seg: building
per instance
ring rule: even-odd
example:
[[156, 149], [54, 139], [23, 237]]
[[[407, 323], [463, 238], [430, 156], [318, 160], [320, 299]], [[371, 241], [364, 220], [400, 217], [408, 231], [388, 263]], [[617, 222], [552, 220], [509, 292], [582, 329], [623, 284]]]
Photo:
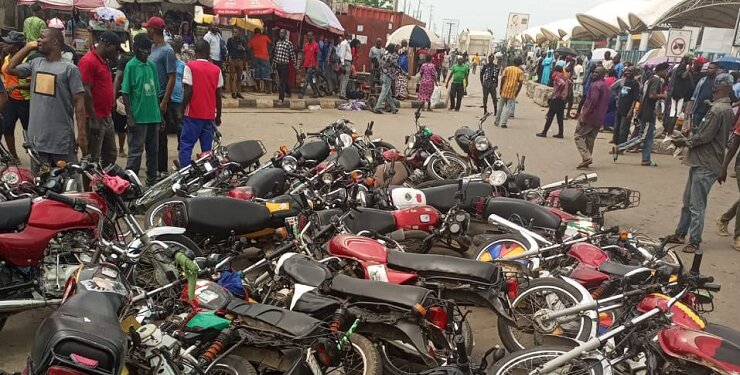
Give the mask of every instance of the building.
[[486, 56], [493, 51], [492, 47], [493, 35], [490, 31], [472, 31], [467, 29], [461, 33], [458, 39], [458, 50], [463, 52], [467, 51], [469, 56], [471, 56], [477, 53], [481, 56]]

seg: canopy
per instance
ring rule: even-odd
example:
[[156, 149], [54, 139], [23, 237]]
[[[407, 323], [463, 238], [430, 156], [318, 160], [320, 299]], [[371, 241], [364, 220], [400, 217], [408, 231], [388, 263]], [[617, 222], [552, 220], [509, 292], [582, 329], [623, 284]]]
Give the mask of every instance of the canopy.
[[38, 2], [43, 8], [66, 10], [78, 9], [83, 10], [92, 10], [96, 8], [104, 6], [104, 0], [32, 0], [19, 0], [18, 5], [31, 5]]
[[343, 34], [345, 30], [333, 12], [326, 3], [316, 0], [276, 0], [276, 3], [289, 18], [304, 21], [318, 28], [330, 31], [337, 34]]
[[677, 2], [671, 1], [658, 1], [662, 5], [659, 9], [668, 9], [656, 18], [655, 24], [668, 24], [674, 26], [697, 26], [734, 29], [740, 7], [740, 0], [682, 0]]
[[250, 17], [261, 16], [276, 15], [280, 17], [286, 17], [287, 15], [280, 6], [276, 4], [273, 0], [214, 0], [213, 5], [213, 10], [216, 15], [238, 16], [245, 15]]
[[628, 13], [628, 19], [631, 32], [642, 32], [651, 29], [659, 23], [659, 20], [665, 12], [685, 0], [650, 0], [641, 6]]
[[387, 45], [392, 43], [400, 45], [403, 40], [407, 40], [410, 47], [419, 48], [444, 49], [444, 43], [438, 36], [428, 29], [415, 25], [406, 25], [398, 29], [388, 37]]
[[628, 19], [629, 10], [634, 9], [640, 9], [645, 5], [645, 1], [635, 0], [613, 0], [599, 5], [583, 13], [576, 14], [576, 17], [580, 24], [595, 37], [610, 37], [621, 34], [629, 28], [628, 22], [624, 21]]

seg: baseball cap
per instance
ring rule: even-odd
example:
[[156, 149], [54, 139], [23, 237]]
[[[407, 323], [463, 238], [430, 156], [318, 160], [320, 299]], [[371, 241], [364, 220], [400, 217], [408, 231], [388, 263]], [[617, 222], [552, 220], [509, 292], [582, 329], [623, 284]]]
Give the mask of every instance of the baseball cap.
[[155, 16], [150, 18], [147, 22], [143, 24], [144, 27], [149, 28], [158, 29], [162, 30], [165, 29], [166, 25], [165, 21], [161, 18]]
[[10, 31], [7, 36], [3, 37], [2, 36], [2, 40], [6, 43], [11, 44], [25, 44], [25, 37], [23, 33], [22, 32], [14, 31]]
[[731, 74], [727, 73], [721, 73], [716, 76], [715, 81], [715, 85], [722, 85], [733, 86], [734, 82], [734, 78]]
[[707, 62], [707, 61], [704, 57], [700, 56], [695, 58], [695, 62], [696, 62], [703, 64]]
[[48, 26], [49, 28], [53, 28], [63, 30], [65, 29], [65, 25], [63, 21], [58, 18], [53, 18], [48, 21]]

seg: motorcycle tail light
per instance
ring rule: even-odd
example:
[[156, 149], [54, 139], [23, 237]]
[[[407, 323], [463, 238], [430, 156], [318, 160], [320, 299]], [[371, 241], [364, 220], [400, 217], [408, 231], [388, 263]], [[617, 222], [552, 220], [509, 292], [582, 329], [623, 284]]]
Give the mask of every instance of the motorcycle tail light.
[[332, 367], [336, 366], [339, 361], [340, 355], [336, 344], [333, 340], [326, 338], [321, 338], [316, 343], [313, 348], [315, 352], [315, 356], [323, 365], [328, 367]]
[[97, 360], [85, 357], [78, 354], [73, 353], [69, 355], [71, 356], [70, 357], [75, 363], [88, 368], [95, 368], [97, 367], [99, 363]]
[[374, 187], [375, 185], [375, 179], [371, 177], [366, 177], [364, 181], [365, 185], [369, 187]]
[[515, 278], [511, 278], [506, 280], [507, 290], [507, 294], [508, 298], [512, 301], [515, 300], [518, 295], [519, 290], [518, 280]]
[[430, 308], [428, 314], [428, 320], [433, 324], [442, 330], [446, 329], [448, 318], [448, 313], [444, 308], [437, 306]]
[[165, 225], [170, 226], [174, 226], [175, 224], [175, 208], [171, 205], [166, 205], [163, 209], [162, 216], [162, 220]]
[[67, 367], [57, 366], [53, 366], [48, 369], [46, 374], [49, 375], [83, 375], [85, 374], [81, 372]]

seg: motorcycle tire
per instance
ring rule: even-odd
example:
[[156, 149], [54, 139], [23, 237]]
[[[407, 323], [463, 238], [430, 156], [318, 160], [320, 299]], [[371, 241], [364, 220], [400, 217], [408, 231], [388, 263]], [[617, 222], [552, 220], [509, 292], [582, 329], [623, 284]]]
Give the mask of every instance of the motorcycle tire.
[[166, 226], [161, 220], [161, 211], [165, 206], [174, 202], [182, 202], [184, 198], [176, 197], [171, 197], [158, 202], [150, 206], [147, 210], [144, 217], [144, 226], [145, 230], [160, 226]]
[[[582, 294], [578, 289], [561, 279], [553, 278], [531, 279], [525, 289], [520, 291], [516, 298], [511, 303], [512, 315], [517, 322], [517, 326], [512, 325], [504, 319], [498, 319], [497, 325], [498, 333], [502, 343], [509, 352], [527, 349], [536, 345], [542, 345], [542, 342], [536, 342], [534, 337], [526, 342], [517, 337], [515, 332], [526, 333], [528, 340], [531, 333], [539, 331], [527, 323], [532, 323], [531, 316], [541, 309], [558, 310], [568, 308], [578, 304], [582, 299]], [[548, 332], [538, 332], [542, 335], [560, 335], [583, 342], [590, 340], [594, 322], [588, 316], [581, 316], [578, 320], [558, 325]], [[544, 292], [544, 302], [539, 299], [533, 300], [529, 297], [538, 296]], [[539, 308], [533, 308], [529, 306], [536, 306]]]
[[359, 334], [351, 334], [350, 339], [353, 349], [352, 351], [359, 355], [363, 363], [362, 371], [355, 371], [346, 369], [347, 364], [345, 363], [349, 358], [344, 354], [342, 360], [343, 373], [349, 375], [382, 375], [383, 369], [381, 361], [380, 353], [371, 340]]
[[213, 367], [206, 375], [257, 375], [257, 372], [253, 365], [247, 360], [234, 354], [230, 354], [225, 357], [216, 364]]
[[[439, 157], [433, 156], [426, 167], [427, 173], [433, 180], [447, 180], [449, 179], [456, 180], [469, 174], [468, 162], [460, 156], [452, 152], [443, 151], [444, 155], [450, 163], [450, 166], [446, 165], [443, 159]], [[455, 171], [449, 172], [445, 170], [452, 167], [455, 166]]]
[[319, 94], [323, 96], [331, 96], [331, 92], [328, 80], [327, 79], [323, 74], [315, 74], [314, 78], [315, 77], [317, 89]]
[[[503, 375], [515, 373], [520, 373], [524, 374], [529, 373], [534, 370], [539, 366], [568, 352], [572, 348], [565, 346], [543, 345], [510, 354], [501, 359], [493, 366], [486, 371], [486, 375]], [[595, 364], [595, 360], [578, 358], [568, 363], [567, 367], [552, 373], [600, 375], [604, 373], [602, 366]]]

